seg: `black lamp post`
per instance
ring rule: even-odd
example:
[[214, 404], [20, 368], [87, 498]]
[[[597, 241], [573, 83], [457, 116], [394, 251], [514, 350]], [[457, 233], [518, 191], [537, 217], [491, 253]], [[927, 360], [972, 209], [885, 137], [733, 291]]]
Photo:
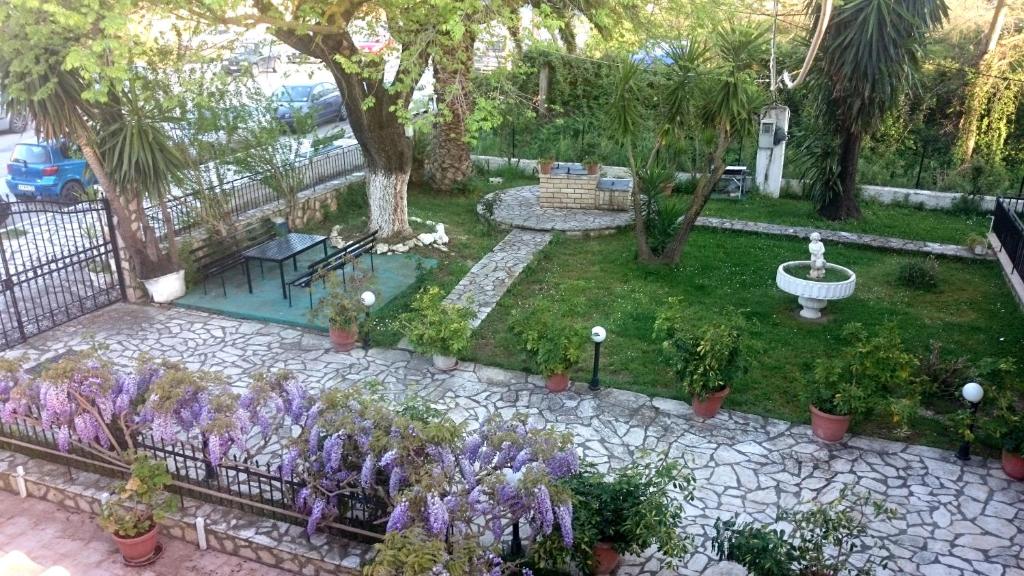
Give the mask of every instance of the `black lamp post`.
[[370, 310], [375, 302], [375, 294], [371, 291], [365, 291], [360, 296], [360, 301], [365, 307], [365, 311], [363, 335], [363, 346], [364, 350], [368, 350], [370, 347]]
[[606, 338], [606, 330], [600, 326], [594, 326], [591, 332], [591, 340], [595, 343], [594, 356], [594, 360], [592, 378], [588, 387], [590, 391], [597, 391], [600, 389], [599, 374], [600, 349], [602, 343]]
[[[977, 417], [977, 413], [984, 394], [984, 391], [981, 385], [975, 382], [968, 382], [962, 389], [962, 396], [968, 404], [970, 408], [970, 413], [968, 427], [968, 436], [973, 438], [973, 433]], [[956, 455], [959, 460], [964, 461], [970, 460], [971, 440], [964, 440], [960, 446]]]

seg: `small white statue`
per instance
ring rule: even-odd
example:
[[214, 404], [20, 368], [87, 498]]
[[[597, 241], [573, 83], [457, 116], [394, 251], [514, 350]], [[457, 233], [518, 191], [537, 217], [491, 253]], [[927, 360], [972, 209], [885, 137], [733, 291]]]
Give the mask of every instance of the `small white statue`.
[[345, 246], [345, 242], [341, 235], [341, 225], [337, 225], [333, 227], [329, 236], [329, 241], [332, 246], [338, 248]]
[[436, 244], [444, 245], [448, 244], [449, 238], [445, 232], [445, 228], [443, 223], [437, 223], [435, 227], [435, 232], [434, 236]]
[[822, 279], [825, 275], [826, 261], [824, 257], [825, 247], [821, 241], [821, 237], [819, 233], [815, 232], [810, 235], [811, 242], [807, 245], [810, 253], [810, 258], [811, 268], [808, 276], [812, 279]]

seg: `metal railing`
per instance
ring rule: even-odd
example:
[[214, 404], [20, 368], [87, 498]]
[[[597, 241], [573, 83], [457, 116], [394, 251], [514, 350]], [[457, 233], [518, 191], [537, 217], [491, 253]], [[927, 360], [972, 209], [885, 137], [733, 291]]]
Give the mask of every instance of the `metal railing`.
[[[215, 467], [206, 456], [202, 446], [193, 442], [181, 441], [166, 443], [143, 433], [132, 438], [137, 451], [165, 463], [174, 480], [173, 491], [183, 498], [187, 497], [305, 527], [309, 516], [294, 509], [295, 495], [305, 486], [296, 478], [282, 478], [276, 463], [281, 459], [271, 455], [241, 460], [227, 456]], [[0, 422], [0, 447], [67, 466], [70, 475], [75, 468], [115, 478], [128, 478], [128, 467], [111, 462], [80, 446], [72, 444], [67, 452], [58, 451], [56, 433], [19, 419], [9, 423]], [[360, 490], [355, 492], [342, 492], [332, 496], [328, 504], [338, 511], [338, 515], [332, 522], [319, 522], [318, 530], [357, 541], [376, 542], [382, 539], [389, 511], [388, 503], [378, 496]], [[31, 412], [28, 417], [37, 420], [38, 412]]]
[[1020, 215], [1024, 209], [1024, 198], [1007, 198], [1001, 197], [996, 199], [993, 217], [992, 231], [1000, 243], [1000, 250], [1004, 252], [1011, 264], [1011, 273], [1015, 274], [1018, 278], [1022, 278], [1021, 270], [1024, 266], [1024, 227], [1020, 219]]
[[[310, 157], [294, 162], [290, 166], [297, 170], [304, 190], [314, 189], [321, 184], [357, 173], [366, 165], [359, 145], [350, 145], [325, 151]], [[225, 216], [237, 218], [246, 213], [275, 203], [281, 200], [278, 194], [263, 182], [270, 170], [251, 174], [212, 187], [205, 195], [216, 194], [222, 196], [217, 200], [224, 208]], [[172, 197], [167, 203], [177, 234], [189, 233], [201, 225], [198, 214], [202, 207], [203, 195], [193, 192]], [[146, 206], [147, 217], [157, 232], [163, 234], [164, 224], [159, 205]]]

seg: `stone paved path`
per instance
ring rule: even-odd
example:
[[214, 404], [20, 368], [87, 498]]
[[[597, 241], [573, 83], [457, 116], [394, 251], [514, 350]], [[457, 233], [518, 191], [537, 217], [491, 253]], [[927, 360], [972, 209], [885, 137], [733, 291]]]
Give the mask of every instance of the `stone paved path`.
[[[516, 228], [582, 233], [612, 230], [630, 226], [633, 213], [592, 210], [542, 209], [539, 205], [539, 188], [535, 186], [524, 186], [495, 192], [485, 197], [478, 206], [478, 213], [494, 220], [500, 224]], [[964, 246], [837, 231], [702, 216], [697, 219], [697, 226], [784, 236], [792, 236], [806, 239], [813, 232], [819, 232], [824, 240], [889, 250], [930, 254], [942, 256], [975, 259], [994, 259], [992, 252], [978, 256]]]
[[[352, 386], [370, 378], [379, 378], [396, 398], [415, 393], [429, 399], [457, 420], [478, 421], [493, 412], [525, 412], [539, 424], [570, 430], [577, 437], [579, 450], [602, 469], [627, 463], [643, 449], [667, 451], [671, 457], [685, 459], [698, 477], [697, 499], [687, 506], [686, 531], [698, 536], [698, 548], [680, 574], [699, 574], [709, 562], [708, 540], [715, 519], [722, 516], [769, 521], [777, 509], [814, 497], [827, 498], [845, 485], [854, 485], [878, 495], [900, 510], [901, 516], [893, 525], [875, 525], [872, 530], [892, 544], [893, 575], [1024, 576], [1024, 482], [1009, 481], [996, 461], [977, 459], [963, 465], [948, 451], [857, 436], [835, 446], [814, 441], [807, 426], [728, 411], [709, 421], [696, 420], [687, 404], [608, 388], [592, 395], [581, 385], [564, 394], [547, 393], [541, 378], [466, 362], [449, 374], [432, 369], [429, 360], [400, 350], [380, 349], [333, 352], [326, 336], [264, 323], [224, 318], [182, 309], [118, 304], [46, 333], [5, 354], [25, 354], [30, 361], [86, 345], [92, 336], [109, 346], [108, 356], [127, 365], [142, 352], [181, 361], [192, 368], [217, 370], [244, 383], [248, 374], [267, 368], [289, 368], [309, 387]], [[662, 575], [657, 558], [630, 558], [621, 574]]]
[[552, 237], [552, 233], [529, 230], [514, 229], [488, 254], [474, 265], [447, 297], [445, 301], [466, 305], [472, 308], [476, 314], [472, 322], [474, 328], [479, 325], [496, 305], [498, 301], [515, 279], [533, 258], [535, 254], [549, 243]]
[[53, 503], [32, 498], [24, 499], [0, 490], [0, 576], [36, 576], [47, 568], [46, 576], [227, 576], [287, 576], [292, 573], [210, 550], [204, 552], [184, 541], [163, 537], [164, 554], [156, 563], [145, 568], [131, 568], [121, 563], [111, 537], [99, 528], [94, 517], [80, 511], [67, 509]]

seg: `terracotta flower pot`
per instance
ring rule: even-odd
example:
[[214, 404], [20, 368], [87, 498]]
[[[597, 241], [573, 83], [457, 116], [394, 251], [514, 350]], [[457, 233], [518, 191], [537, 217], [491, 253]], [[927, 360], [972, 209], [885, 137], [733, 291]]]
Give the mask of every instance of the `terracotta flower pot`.
[[568, 390], [569, 386], [569, 376], [565, 373], [555, 373], [557, 374], [552, 374], [547, 377], [546, 387], [549, 392], [559, 393]]
[[695, 395], [692, 399], [692, 408], [695, 414], [700, 418], [709, 419], [714, 417], [720, 409], [726, 397], [731, 390], [728, 386], [724, 389], [710, 394], [702, 400]]
[[553, 162], [539, 162], [538, 167], [539, 173], [547, 175], [551, 173], [552, 165], [553, 167]]
[[620, 560], [620, 556], [611, 543], [601, 541], [594, 546], [593, 552], [594, 556], [594, 574], [599, 576], [610, 574], [618, 565]]
[[1005, 473], [1010, 477], [1017, 480], [1024, 480], [1024, 456], [1003, 450], [1002, 455], [1002, 467]]
[[438, 369], [444, 371], [450, 371], [455, 369], [458, 365], [458, 361], [456, 357], [433, 354], [432, 357], [433, 366]]
[[819, 410], [811, 404], [810, 408], [812, 425], [812, 431], [815, 436], [827, 442], [838, 442], [844, 437], [850, 425], [851, 417], [847, 416], [832, 415]]
[[126, 562], [133, 564], [142, 563], [152, 557], [156, 549], [157, 545], [158, 528], [155, 524], [150, 531], [143, 535], [131, 538], [122, 538], [115, 535], [112, 536], [122, 556]]
[[587, 164], [586, 167], [588, 175], [595, 175], [599, 174], [600, 168], [600, 164]]
[[346, 328], [329, 327], [329, 332], [331, 341], [335, 349], [343, 352], [348, 351], [354, 348], [358, 337], [358, 330], [352, 327]]

